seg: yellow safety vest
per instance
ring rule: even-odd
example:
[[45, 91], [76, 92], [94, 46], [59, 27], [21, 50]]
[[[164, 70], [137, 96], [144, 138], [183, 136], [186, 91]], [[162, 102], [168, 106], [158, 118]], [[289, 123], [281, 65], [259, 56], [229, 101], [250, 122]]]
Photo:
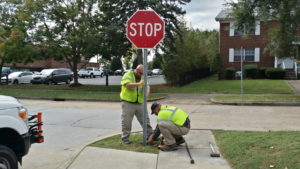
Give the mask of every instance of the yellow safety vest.
[[157, 117], [158, 123], [162, 121], [170, 121], [177, 125], [178, 126], [183, 126], [183, 125], [188, 117], [188, 114], [181, 109], [177, 108], [173, 106], [168, 106], [162, 105]]
[[133, 71], [128, 71], [130, 72], [125, 73], [122, 78], [121, 85], [121, 89], [120, 98], [125, 101], [135, 103], [143, 103], [144, 101], [143, 90], [143, 86], [139, 86], [134, 88], [127, 88], [126, 89], [125, 84], [130, 83], [136, 83], [136, 81], [135, 76]]

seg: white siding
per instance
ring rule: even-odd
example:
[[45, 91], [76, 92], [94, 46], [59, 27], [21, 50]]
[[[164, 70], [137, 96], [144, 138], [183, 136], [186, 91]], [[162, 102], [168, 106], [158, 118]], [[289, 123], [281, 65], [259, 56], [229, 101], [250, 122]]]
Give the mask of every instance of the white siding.
[[234, 62], [234, 49], [233, 48], [229, 48], [229, 62]]
[[260, 60], [260, 48], [255, 48], [255, 56], [254, 60], [255, 62], [259, 62]]
[[260, 35], [260, 21], [256, 21], [255, 26], [256, 24], [255, 29], [255, 35]]
[[234, 22], [230, 22], [229, 36], [234, 36]]

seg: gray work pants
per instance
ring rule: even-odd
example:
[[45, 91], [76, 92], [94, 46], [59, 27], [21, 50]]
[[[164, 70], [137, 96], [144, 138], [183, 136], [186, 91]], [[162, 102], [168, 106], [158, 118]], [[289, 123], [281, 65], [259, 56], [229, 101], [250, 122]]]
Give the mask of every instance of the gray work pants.
[[[121, 117], [122, 133], [122, 140], [125, 141], [129, 141], [129, 137], [131, 132], [132, 126], [132, 121], [134, 116], [136, 116], [137, 119], [142, 127], [143, 129], [143, 104], [133, 103], [122, 101], [122, 113]], [[153, 132], [152, 128], [150, 124], [150, 120], [148, 114], [146, 116], [147, 122], [146, 120], [147, 126], [147, 136], [151, 135]]]
[[163, 135], [164, 139], [164, 144], [167, 145], [171, 145], [176, 143], [176, 140], [174, 136], [180, 136], [188, 134], [188, 133], [190, 129], [191, 128], [178, 126], [173, 123], [170, 121], [160, 121], [158, 125], [162, 135]]

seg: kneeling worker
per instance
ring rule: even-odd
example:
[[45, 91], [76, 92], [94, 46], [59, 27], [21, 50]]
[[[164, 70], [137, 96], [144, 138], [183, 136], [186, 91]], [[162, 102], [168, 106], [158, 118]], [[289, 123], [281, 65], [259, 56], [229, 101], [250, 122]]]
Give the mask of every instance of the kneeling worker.
[[189, 132], [190, 128], [190, 121], [188, 117], [188, 114], [181, 109], [171, 106], [162, 105], [157, 103], [153, 103], [151, 107], [152, 113], [150, 114], [155, 114], [157, 117], [157, 124], [156, 128], [154, 132], [148, 139], [148, 143], [151, 143], [159, 137], [160, 133], [163, 135], [164, 139], [164, 145], [160, 145], [160, 150], [165, 151], [172, 151], [177, 149], [178, 145], [179, 145], [185, 142], [182, 136], [182, 135], [186, 135]]

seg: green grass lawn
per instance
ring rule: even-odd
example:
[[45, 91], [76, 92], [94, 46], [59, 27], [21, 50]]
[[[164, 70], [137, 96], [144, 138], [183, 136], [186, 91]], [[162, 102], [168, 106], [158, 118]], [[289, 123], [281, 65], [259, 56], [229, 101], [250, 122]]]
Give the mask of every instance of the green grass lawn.
[[77, 87], [69, 87], [69, 85], [64, 85], [66, 84], [60, 85], [37, 85], [25, 84], [22, 84], [18, 85], [0, 85], [0, 90], [3, 89], [16, 89], [35, 90], [61, 90], [80, 91], [90, 91], [109, 92], [120, 92], [121, 88], [120, 86], [109, 86], [91, 85], [84, 85]]
[[[0, 94], [9, 95], [17, 97], [31, 97], [54, 98], [72, 98], [89, 99], [118, 100], [121, 87], [119, 86], [111, 86], [89, 85], [85, 85], [78, 87], [70, 87], [67, 85], [0, 85]], [[209, 94], [213, 93], [228, 94], [240, 94], [240, 80], [217, 80], [217, 75], [212, 76], [181, 87], [177, 87], [165, 85], [151, 85], [151, 91], [152, 95], [150, 99], [154, 99], [159, 98], [162, 96], [166, 96], [166, 94], [157, 94], [160, 93], [198, 93]], [[293, 94], [293, 91], [284, 80], [244, 80], [244, 94]]]
[[[69, 90], [53, 90], [43, 89], [45, 90], [39, 89], [40, 90], [32, 89], [8, 89], [4, 90], [0, 90], [0, 94], [2, 95], [6, 95], [16, 97], [37, 98], [46, 98], [50, 99], [57, 98], [74, 99], [93, 100], [102, 100], [115, 101], [119, 101], [120, 97], [119, 92], [105, 92], [97, 91]], [[153, 93], [155, 94], [151, 94], [148, 100], [153, 100], [165, 97], [167, 95], [165, 94]]]
[[[181, 87], [174, 87], [163, 85], [157, 86], [153, 86], [152, 92], [163, 93], [198, 93], [209, 94], [213, 93], [232, 94], [240, 94], [240, 80], [217, 80], [217, 76], [215, 75], [208, 78], [203, 79]], [[293, 91], [284, 80], [244, 80], [243, 83], [244, 93], [249, 94], [293, 94]]]
[[89, 145], [90, 146], [105, 148], [109, 148], [114, 149], [132, 151], [141, 152], [158, 154], [158, 148], [155, 146], [151, 145], [143, 146], [142, 143], [143, 135], [141, 134], [131, 134], [130, 138], [131, 144], [124, 144], [121, 140], [121, 135], [117, 135], [107, 138], [100, 140]]
[[[287, 95], [279, 96], [270, 96], [272, 95], [267, 96], [263, 96], [259, 95], [260, 96], [246, 95], [248, 96], [243, 96], [243, 100], [242, 101], [245, 103], [254, 103], [252, 102], [259, 103], [300, 103], [300, 96], [285, 96]], [[237, 103], [241, 102], [241, 98], [239, 95], [234, 95], [236, 96], [215, 96], [213, 99], [216, 101], [226, 103]]]
[[222, 154], [231, 165], [233, 169], [266, 169], [270, 168], [279, 169], [300, 169], [300, 131], [289, 131], [267, 132], [234, 131], [227, 131], [217, 130], [212, 132], [215, 136], [219, 147]]

